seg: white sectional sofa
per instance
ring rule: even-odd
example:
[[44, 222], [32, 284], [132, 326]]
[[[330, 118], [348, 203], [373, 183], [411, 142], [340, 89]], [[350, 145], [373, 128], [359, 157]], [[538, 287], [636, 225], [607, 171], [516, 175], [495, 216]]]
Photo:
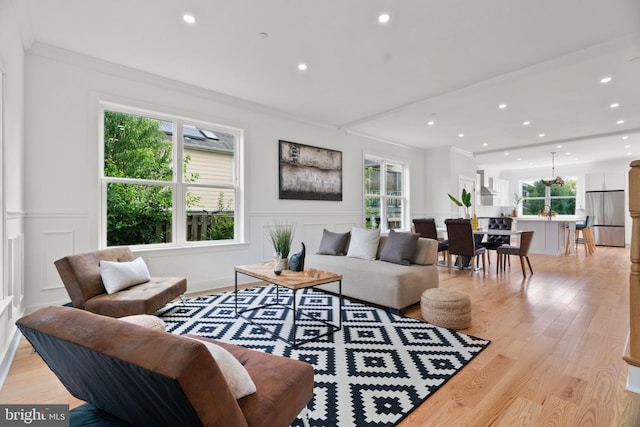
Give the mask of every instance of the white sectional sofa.
[[[410, 265], [403, 265], [379, 260], [388, 238], [388, 235], [381, 235], [375, 260], [364, 259], [341, 255], [323, 255], [307, 253], [305, 266], [333, 272], [343, 275], [342, 288], [342, 295], [376, 305], [389, 308], [392, 312], [400, 313], [409, 306], [419, 302], [422, 294], [427, 289], [439, 287], [439, 274], [437, 264], [437, 254], [438, 242], [432, 239], [419, 238], [415, 254], [412, 258]], [[318, 288], [334, 293], [338, 293], [338, 282], [319, 286]]]

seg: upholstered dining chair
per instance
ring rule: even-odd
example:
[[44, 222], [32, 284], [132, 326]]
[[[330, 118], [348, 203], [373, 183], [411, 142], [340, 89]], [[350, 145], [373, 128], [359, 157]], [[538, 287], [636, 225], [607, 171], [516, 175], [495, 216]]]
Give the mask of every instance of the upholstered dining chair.
[[421, 237], [433, 239], [438, 241], [438, 253], [443, 252], [443, 260], [446, 260], [446, 253], [448, 250], [448, 240], [444, 240], [440, 238], [438, 238], [436, 224], [434, 218], [416, 218], [412, 220], [414, 225], [414, 231], [422, 236]]
[[526, 272], [524, 263], [524, 259], [526, 259], [531, 275], [533, 272], [528, 255], [529, 250], [533, 236], [534, 231], [524, 231], [520, 236], [520, 242], [519, 246], [505, 245], [498, 247], [496, 250], [498, 256], [497, 267], [497, 272], [499, 272], [501, 265], [503, 272], [506, 268], [505, 261], [509, 255], [514, 255], [519, 256], [523, 275], [526, 279]]
[[[511, 236], [507, 235], [487, 235], [487, 239], [485, 242], [481, 242], [481, 246], [482, 246], [488, 250], [495, 250], [499, 247], [506, 244], [510, 244], [510, 240]], [[487, 228], [491, 230], [493, 229], [498, 230], [511, 230], [512, 226], [513, 218], [509, 217], [493, 217], [489, 219]], [[490, 265], [490, 257], [488, 252], [487, 254], [488, 261]]]
[[[485, 257], [486, 249], [483, 247], [476, 246], [471, 221], [467, 219], [446, 219], [445, 223], [447, 230], [449, 246], [447, 258], [448, 262], [448, 271], [451, 272], [451, 256], [456, 255], [460, 257], [468, 257], [471, 268], [471, 275], [474, 270], [473, 266], [475, 261], [479, 255], [482, 255], [482, 265], [483, 273], [486, 273], [485, 264]], [[464, 266], [461, 258], [460, 261], [460, 267]]]

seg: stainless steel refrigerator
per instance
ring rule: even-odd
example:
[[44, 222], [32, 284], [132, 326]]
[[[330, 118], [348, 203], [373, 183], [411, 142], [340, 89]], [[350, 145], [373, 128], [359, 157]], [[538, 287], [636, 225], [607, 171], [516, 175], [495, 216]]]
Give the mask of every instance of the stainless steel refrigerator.
[[596, 245], [625, 247], [625, 193], [622, 189], [618, 191], [586, 191], [586, 215], [589, 215], [589, 224], [592, 228]]

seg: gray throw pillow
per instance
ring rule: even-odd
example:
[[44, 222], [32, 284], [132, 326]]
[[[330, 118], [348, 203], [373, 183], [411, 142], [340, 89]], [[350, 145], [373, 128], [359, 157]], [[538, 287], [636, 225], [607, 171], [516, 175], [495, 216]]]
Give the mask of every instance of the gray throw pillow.
[[324, 229], [320, 247], [317, 254], [326, 255], [338, 255], [342, 256], [346, 254], [345, 248], [350, 236], [350, 232], [342, 233], [335, 233]]
[[394, 230], [390, 230], [387, 240], [383, 248], [379, 260], [404, 265], [410, 265], [416, 251], [419, 234], [396, 232]]

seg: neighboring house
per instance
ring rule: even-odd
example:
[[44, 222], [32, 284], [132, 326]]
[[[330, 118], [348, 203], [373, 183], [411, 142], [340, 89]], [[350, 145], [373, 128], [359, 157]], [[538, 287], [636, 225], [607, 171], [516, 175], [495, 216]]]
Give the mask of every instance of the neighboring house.
[[[184, 155], [190, 157], [187, 167], [187, 174], [199, 174], [198, 182], [203, 182], [233, 185], [233, 162], [235, 143], [233, 135], [219, 131], [212, 131], [184, 125]], [[226, 190], [222, 189], [214, 194], [197, 187], [190, 187], [190, 194], [200, 198], [197, 207], [193, 207], [192, 211], [204, 210], [211, 212], [219, 211], [220, 194], [223, 194], [222, 204], [223, 210], [234, 211], [233, 190]], [[168, 123], [161, 122], [161, 129], [170, 139], [172, 135], [172, 130]]]

